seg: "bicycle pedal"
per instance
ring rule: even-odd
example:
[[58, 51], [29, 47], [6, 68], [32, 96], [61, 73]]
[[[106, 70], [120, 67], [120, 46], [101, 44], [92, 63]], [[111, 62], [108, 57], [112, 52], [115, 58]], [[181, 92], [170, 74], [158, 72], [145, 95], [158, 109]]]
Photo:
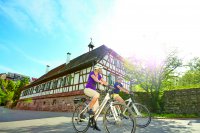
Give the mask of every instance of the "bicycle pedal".
[[79, 122], [84, 122], [84, 121], [80, 119]]
[[81, 119], [85, 119], [86, 117], [86, 115], [82, 114], [80, 116]]
[[93, 130], [101, 131], [101, 129], [97, 126], [96, 121], [93, 121]]
[[89, 124], [91, 128], [93, 128], [95, 124], [94, 123], [94, 116], [93, 116], [89, 118]]

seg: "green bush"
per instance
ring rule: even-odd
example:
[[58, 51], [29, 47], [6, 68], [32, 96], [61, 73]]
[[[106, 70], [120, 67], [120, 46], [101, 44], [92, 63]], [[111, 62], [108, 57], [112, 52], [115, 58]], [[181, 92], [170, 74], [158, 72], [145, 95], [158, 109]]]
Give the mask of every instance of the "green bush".
[[19, 99], [21, 91], [21, 87], [22, 88], [29, 83], [29, 79], [27, 78], [24, 79], [20, 81], [5, 80], [1, 79], [0, 80], [0, 105], [7, 106], [5, 105], [9, 104], [9, 107], [13, 107], [16, 106], [17, 102], [18, 98]]
[[196, 114], [152, 114], [152, 117], [157, 118], [200, 118], [200, 115]]

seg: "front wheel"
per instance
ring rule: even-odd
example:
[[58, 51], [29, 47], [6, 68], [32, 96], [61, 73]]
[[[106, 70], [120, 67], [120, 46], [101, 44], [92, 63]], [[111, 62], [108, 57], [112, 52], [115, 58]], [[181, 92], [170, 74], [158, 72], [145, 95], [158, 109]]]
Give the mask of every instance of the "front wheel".
[[[132, 111], [131, 110], [131, 109], [124, 104], [118, 103], [113, 103], [113, 104], [111, 107], [110, 105], [105, 109], [105, 113], [103, 118], [103, 122], [105, 129], [108, 133], [115, 133], [119, 132], [126, 133], [134, 133], [136, 129], [136, 121]], [[116, 113], [114, 113], [113, 115], [113, 107]], [[123, 113], [122, 113], [123, 111], [122, 110], [126, 111]], [[114, 117], [115, 114], [118, 116]]]
[[133, 103], [131, 107], [132, 111], [133, 111], [134, 115], [136, 118], [136, 125], [139, 127], [144, 128], [148, 126], [150, 124], [151, 120], [151, 115], [148, 109], [143, 105], [139, 103]]

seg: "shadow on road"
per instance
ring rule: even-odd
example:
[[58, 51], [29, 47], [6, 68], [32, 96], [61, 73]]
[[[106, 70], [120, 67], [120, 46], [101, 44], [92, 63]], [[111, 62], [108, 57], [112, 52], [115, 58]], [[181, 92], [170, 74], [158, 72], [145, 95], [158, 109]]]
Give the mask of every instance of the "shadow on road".
[[26, 132], [31, 133], [74, 133], [73, 129], [72, 131], [72, 127], [71, 123], [62, 123], [58, 125], [48, 125], [36, 126], [20, 127], [12, 129], [0, 129], [0, 132], [13, 133], [28, 133]]
[[72, 113], [60, 112], [53, 112], [41, 111], [37, 111], [21, 110], [13, 110], [2, 107], [0, 107], [0, 122], [4, 122], [19, 121], [26, 120], [39, 119], [55, 117], [60, 117], [62, 116], [67, 117], [71, 117], [72, 115]]
[[[26, 132], [33, 133], [73, 133], [75, 132], [72, 125], [71, 121], [72, 113], [56, 112], [31, 111], [19, 110], [12, 110], [1, 107], [0, 108], [0, 132], [11, 133], [28, 133]], [[144, 128], [138, 128], [136, 129], [136, 133], [199, 133], [200, 129], [200, 122], [196, 120], [187, 120], [167, 119], [152, 119], [152, 121], [148, 127]], [[86, 132], [89, 133], [103, 133], [104, 131], [102, 120], [99, 120], [98, 123], [99, 126], [102, 131], [100, 132], [90, 129]], [[189, 125], [190, 122], [194, 122], [190, 124]], [[118, 131], [115, 132], [118, 133]]]
[[182, 120], [173, 120], [153, 119], [151, 123], [148, 127], [144, 128], [138, 128], [138, 133], [166, 133], [198, 133], [197, 129], [195, 129], [191, 126], [187, 125], [188, 122], [186, 121], [183, 122]]
[[[148, 127], [144, 128], [137, 128], [136, 133], [198, 133], [198, 131], [189, 126], [179, 125], [181, 124], [174, 121], [173, 121], [154, 120], [153, 120], [151, 124]], [[71, 123], [69, 122], [66, 123], [64, 122], [57, 125], [50, 125], [34, 126], [22, 127], [11, 129], [0, 129], [0, 132], [19, 133], [17, 132], [24, 133], [28, 133], [26, 132], [35, 133], [72, 133], [76, 132], [74, 131]], [[87, 133], [96, 133], [99, 132], [92, 129], [89, 129]], [[102, 130], [100, 133], [104, 132], [104, 129], [102, 125], [102, 122], [99, 122], [99, 125]]]

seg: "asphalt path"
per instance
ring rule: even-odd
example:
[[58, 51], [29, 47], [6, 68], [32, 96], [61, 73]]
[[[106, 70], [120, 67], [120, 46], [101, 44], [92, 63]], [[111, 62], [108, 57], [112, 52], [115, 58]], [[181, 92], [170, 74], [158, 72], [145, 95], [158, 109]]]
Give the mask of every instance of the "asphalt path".
[[[58, 112], [50, 112], [38, 111], [16, 110], [12, 110], [2, 107], [0, 107], [0, 133], [75, 133], [74, 129], [73, 129], [71, 121], [72, 113]], [[144, 128], [138, 128], [136, 129], [136, 133], [200, 133], [200, 119], [152, 119], [152, 121], [148, 127]], [[94, 130], [90, 128], [87, 132], [90, 133], [104, 133], [105, 131], [103, 127], [102, 120], [102, 118], [99, 118], [98, 122], [97, 122], [102, 131], [101, 132]]]

